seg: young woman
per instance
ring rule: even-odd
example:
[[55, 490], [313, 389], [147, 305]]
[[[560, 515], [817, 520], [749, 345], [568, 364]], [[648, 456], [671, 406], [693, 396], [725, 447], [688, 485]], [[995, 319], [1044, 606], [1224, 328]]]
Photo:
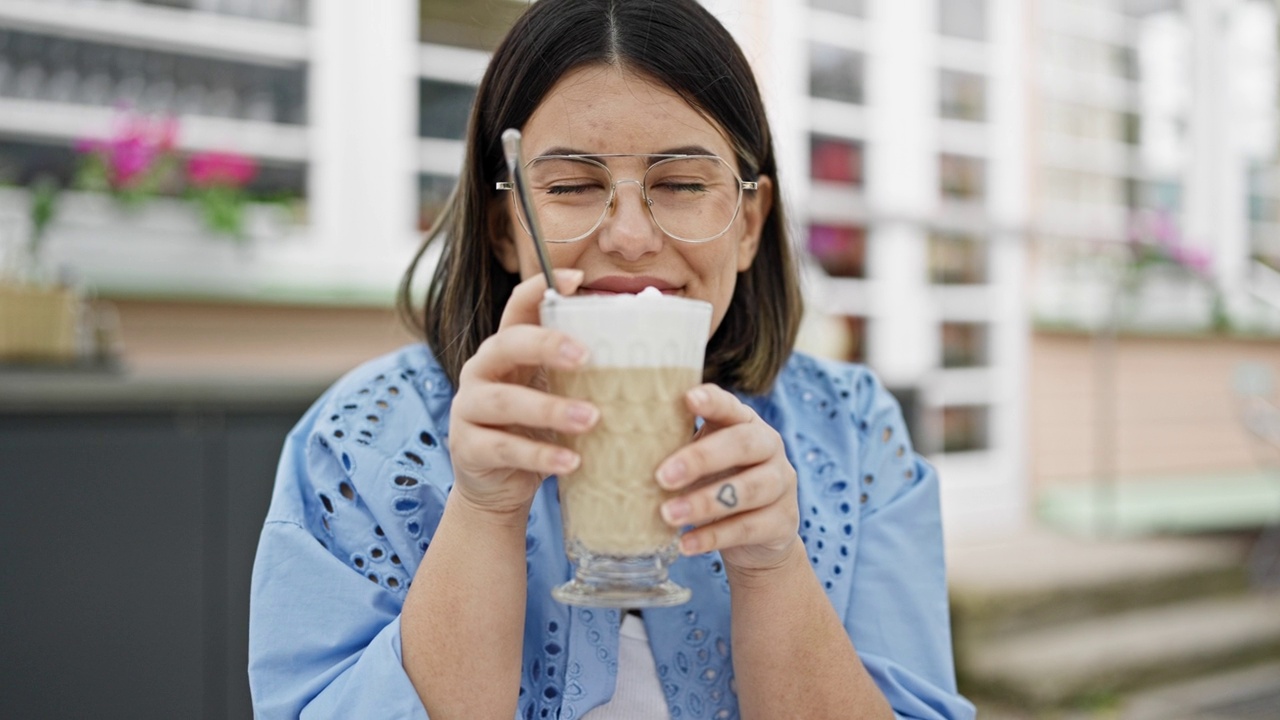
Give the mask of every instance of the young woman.
[[[320, 399], [287, 440], [254, 572], [249, 671], [258, 717], [610, 718], [972, 718], [973, 707], [957, 694], [952, 663], [936, 475], [911, 449], [897, 404], [866, 369], [792, 353], [801, 307], [768, 126], [749, 66], [729, 35], [695, 0], [539, 0], [519, 20], [496, 51], [476, 97], [458, 189], [432, 238], [444, 246], [419, 319], [425, 342], [357, 368]], [[687, 394], [688, 408], [704, 421], [693, 441], [660, 464], [654, 481], [679, 493], [661, 511], [672, 527], [687, 527], [671, 577], [694, 592], [687, 605], [633, 613], [567, 607], [552, 600], [549, 588], [568, 580], [554, 477], [575, 468], [580, 459], [548, 438], [588, 431], [600, 416], [592, 405], [551, 396], [535, 381], [541, 368], [574, 368], [584, 363], [584, 349], [565, 335], [537, 325], [544, 286], [530, 239], [498, 183], [508, 180], [499, 137], [508, 126], [522, 129], [526, 164], [551, 155], [578, 168], [610, 197], [596, 216], [561, 222], [547, 239], [562, 293], [636, 292], [646, 286], [713, 304], [704, 384]], [[705, 207], [695, 230], [676, 232], [672, 208], [652, 200], [654, 168], [673, 155], [696, 156], [742, 190], [735, 205]], [[579, 181], [534, 189], [548, 194], [581, 192]], [[738, 503], [716, 500], [728, 484]], [[412, 267], [401, 292], [407, 307]]]

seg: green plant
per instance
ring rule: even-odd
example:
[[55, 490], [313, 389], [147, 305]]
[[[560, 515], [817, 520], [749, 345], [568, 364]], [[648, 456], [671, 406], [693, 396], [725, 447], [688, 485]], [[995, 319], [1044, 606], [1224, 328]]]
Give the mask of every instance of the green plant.
[[253, 159], [237, 153], [223, 152], [202, 152], [189, 157], [186, 167], [186, 177], [189, 187], [188, 194], [200, 207], [207, 226], [216, 232], [226, 234], [238, 239], [244, 239], [244, 210], [249, 199], [246, 188], [257, 172], [257, 166]]

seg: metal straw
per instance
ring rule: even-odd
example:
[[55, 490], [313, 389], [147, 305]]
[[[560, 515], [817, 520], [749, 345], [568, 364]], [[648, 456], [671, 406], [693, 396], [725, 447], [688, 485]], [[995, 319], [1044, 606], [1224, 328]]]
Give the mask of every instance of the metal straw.
[[533, 205], [525, 179], [521, 162], [521, 132], [513, 127], [503, 132], [501, 137], [507, 166], [512, 177], [516, 194], [524, 215], [527, 221], [527, 227], [533, 240], [537, 256], [547, 283], [548, 292], [558, 295], [548, 252], [541, 233], [537, 218], [533, 210]]

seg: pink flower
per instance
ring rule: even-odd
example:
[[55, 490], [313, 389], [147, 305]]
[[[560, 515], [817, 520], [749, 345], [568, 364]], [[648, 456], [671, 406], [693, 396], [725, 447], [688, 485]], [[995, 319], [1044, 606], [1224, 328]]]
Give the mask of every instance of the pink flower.
[[257, 165], [252, 158], [232, 152], [202, 152], [191, 156], [187, 164], [187, 176], [191, 183], [198, 188], [205, 188], [217, 186], [242, 187], [251, 181], [257, 173]]
[[1212, 261], [1210, 254], [1204, 251], [1189, 247], [1179, 247], [1172, 250], [1172, 259], [1184, 267], [1200, 275], [1208, 275]]
[[142, 116], [127, 114], [117, 119], [117, 128], [112, 137], [105, 140], [93, 139], [82, 139], [76, 142], [75, 147], [78, 152], [99, 156], [105, 166], [108, 182], [112, 188], [122, 189], [130, 187], [144, 179], [151, 172], [159, 158], [172, 150], [175, 144], [178, 126], [176, 118], [166, 118], [152, 120]]

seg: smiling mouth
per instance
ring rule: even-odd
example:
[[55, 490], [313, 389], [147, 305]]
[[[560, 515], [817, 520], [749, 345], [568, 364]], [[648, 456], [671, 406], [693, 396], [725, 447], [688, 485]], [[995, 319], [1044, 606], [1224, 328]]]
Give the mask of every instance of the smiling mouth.
[[682, 288], [673, 285], [657, 278], [647, 277], [630, 277], [615, 276], [598, 279], [579, 288], [579, 294], [606, 295], [629, 294], [637, 294], [649, 287], [655, 288], [665, 295], [673, 295], [680, 294]]
[[[615, 291], [583, 287], [579, 289], [577, 294], [584, 295], [610, 295], [637, 294], [641, 291], [630, 292], [628, 291]], [[664, 295], [676, 295], [680, 294], [679, 289], [661, 289], [660, 292]]]

